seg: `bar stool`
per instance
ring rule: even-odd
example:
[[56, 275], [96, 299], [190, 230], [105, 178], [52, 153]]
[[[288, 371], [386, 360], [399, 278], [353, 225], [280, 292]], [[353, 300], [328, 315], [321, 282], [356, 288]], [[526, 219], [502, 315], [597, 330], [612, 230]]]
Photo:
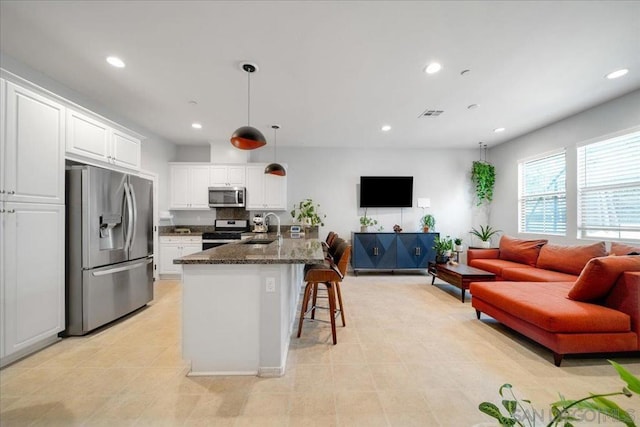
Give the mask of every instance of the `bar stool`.
[[[337, 342], [335, 320], [338, 314], [340, 314], [343, 326], [346, 326], [340, 287], [340, 283], [346, 274], [348, 264], [351, 250], [351, 246], [344, 239], [338, 246], [334, 253], [334, 259], [338, 259], [338, 263], [328, 262], [321, 264], [316, 264], [305, 266], [305, 280], [306, 284], [303, 296], [297, 338], [301, 336], [304, 319], [316, 321], [324, 321], [315, 319], [315, 309], [328, 309], [329, 311], [333, 342], [334, 346]], [[327, 290], [327, 296], [329, 307], [325, 307], [316, 305], [318, 296], [317, 291], [320, 283], [324, 284]], [[312, 301], [311, 308], [307, 308], [311, 299]], [[306, 316], [311, 313], [310, 317]]]

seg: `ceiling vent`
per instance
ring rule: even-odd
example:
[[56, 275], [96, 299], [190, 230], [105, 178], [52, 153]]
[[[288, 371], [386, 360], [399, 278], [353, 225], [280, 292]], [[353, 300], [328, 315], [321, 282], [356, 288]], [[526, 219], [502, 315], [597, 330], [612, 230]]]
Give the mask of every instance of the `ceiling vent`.
[[425, 117], [427, 118], [436, 117], [442, 114], [445, 111], [441, 110], [428, 109], [422, 113], [421, 114], [419, 117]]

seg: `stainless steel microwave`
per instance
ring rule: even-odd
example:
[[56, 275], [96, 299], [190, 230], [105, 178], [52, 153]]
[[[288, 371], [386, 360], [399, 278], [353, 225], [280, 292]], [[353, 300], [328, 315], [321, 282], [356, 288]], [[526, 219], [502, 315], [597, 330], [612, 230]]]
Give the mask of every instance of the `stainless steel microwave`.
[[245, 207], [246, 192], [244, 187], [208, 187], [208, 203], [210, 208], [225, 207]]

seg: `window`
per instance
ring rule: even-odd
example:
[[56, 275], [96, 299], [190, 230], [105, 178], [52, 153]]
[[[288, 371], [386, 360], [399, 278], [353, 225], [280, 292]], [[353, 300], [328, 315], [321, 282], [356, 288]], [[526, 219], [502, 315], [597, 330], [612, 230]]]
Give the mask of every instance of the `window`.
[[640, 240], [640, 131], [589, 144], [578, 148], [578, 237], [617, 240]]
[[533, 233], [559, 235], [566, 235], [566, 157], [564, 149], [562, 152], [557, 152], [534, 159], [520, 162], [519, 167], [519, 233]]

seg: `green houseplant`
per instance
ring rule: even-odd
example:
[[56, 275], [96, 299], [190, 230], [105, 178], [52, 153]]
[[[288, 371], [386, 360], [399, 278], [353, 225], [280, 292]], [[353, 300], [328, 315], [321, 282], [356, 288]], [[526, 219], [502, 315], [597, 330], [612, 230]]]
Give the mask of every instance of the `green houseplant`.
[[365, 208], [365, 212], [364, 214], [360, 219], [361, 228], [361, 232], [366, 232], [368, 231], [368, 227], [377, 225], [378, 224], [377, 220], [367, 216], [367, 212]]
[[458, 237], [459, 238], [454, 238], [453, 240], [456, 252], [457, 251], [462, 251], [462, 243], [463, 239]]
[[484, 202], [489, 203], [492, 201], [495, 182], [495, 169], [493, 165], [483, 161], [473, 161], [471, 179], [475, 186], [477, 205], [479, 206]]
[[576, 400], [567, 400], [560, 394], [560, 400], [551, 404], [548, 424], [541, 423], [544, 412], [536, 411], [529, 400], [518, 399], [513, 392], [511, 384], [503, 384], [499, 390], [502, 405], [508, 414], [503, 414], [498, 406], [490, 402], [482, 402], [478, 408], [481, 412], [488, 415], [497, 420], [500, 426], [508, 426], [533, 427], [545, 425], [549, 427], [559, 426], [568, 427], [573, 427], [575, 421], [580, 422], [580, 418], [576, 416], [588, 412], [595, 414], [602, 414], [629, 427], [636, 427], [633, 416], [607, 397], [614, 396], [625, 396], [629, 398], [633, 397], [633, 393], [640, 395], [640, 378], [632, 374], [616, 362], [609, 360], [618, 373], [620, 377], [627, 385], [620, 391], [601, 394], [592, 393], [587, 397]]
[[315, 204], [311, 198], [307, 198], [294, 205], [290, 215], [301, 224], [307, 227], [311, 227], [319, 225], [324, 226], [323, 218], [326, 218], [326, 214], [321, 214], [319, 211], [320, 204]]
[[484, 226], [480, 225], [480, 230], [473, 228], [470, 232], [470, 234], [478, 238], [482, 242], [481, 247], [488, 248], [491, 246], [491, 239], [493, 236], [498, 234], [501, 230], [492, 229], [489, 225]]
[[425, 233], [435, 229], [435, 220], [434, 216], [430, 214], [425, 214], [427, 215], [422, 216], [420, 220], [420, 223]]
[[436, 252], [436, 263], [442, 264], [448, 262], [450, 256], [453, 249], [453, 243], [452, 239], [448, 236], [441, 238], [437, 235], [434, 240], [434, 244], [433, 248]]

